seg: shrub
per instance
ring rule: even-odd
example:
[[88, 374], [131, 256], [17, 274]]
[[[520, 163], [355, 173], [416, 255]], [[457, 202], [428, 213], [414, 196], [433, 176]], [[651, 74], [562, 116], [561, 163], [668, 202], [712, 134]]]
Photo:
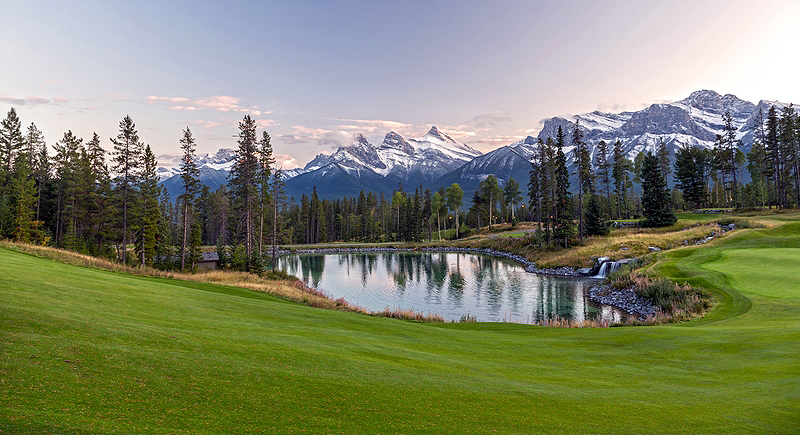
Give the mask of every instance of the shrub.
[[636, 280], [635, 291], [638, 296], [651, 302], [665, 314], [672, 315], [678, 315], [684, 313], [688, 313], [692, 314], [701, 313], [710, 307], [710, 295], [705, 291], [701, 289], [692, 287], [686, 284], [682, 285], [677, 284], [666, 278], [651, 278], [641, 274]]
[[464, 323], [470, 323], [477, 322], [477, 320], [475, 316], [470, 314], [471, 313], [465, 313], [467, 314], [462, 314], [462, 315], [459, 320], [459, 322]]
[[298, 279], [295, 276], [291, 275], [284, 270], [275, 270], [273, 271], [268, 271], [261, 276], [264, 278], [270, 280], [289, 280], [293, 281]]

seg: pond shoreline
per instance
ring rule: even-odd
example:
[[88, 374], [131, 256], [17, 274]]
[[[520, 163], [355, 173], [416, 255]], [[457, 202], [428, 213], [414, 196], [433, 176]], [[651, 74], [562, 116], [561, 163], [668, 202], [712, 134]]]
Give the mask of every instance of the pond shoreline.
[[[511, 260], [521, 264], [526, 272], [536, 274], [554, 276], [592, 278], [587, 275], [580, 273], [575, 269], [569, 266], [540, 269], [532, 262], [519, 255], [487, 248], [443, 247], [405, 248], [386, 247], [326, 248], [298, 249], [292, 251], [288, 250], [278, 251], [279, 255], [296, 254], [325, 254], [358, 253], [439, 252], [467, 253], [488, 255]], [[588, 294], [589, 298], [594, 302], [616, 308], [641, 319], [645, 319], [656, 313], [656, 308], [647, 301], [636, 296], [632, 289], [613, 290], [609, 284], [598, 282], [598, 285], [590, 287]]]

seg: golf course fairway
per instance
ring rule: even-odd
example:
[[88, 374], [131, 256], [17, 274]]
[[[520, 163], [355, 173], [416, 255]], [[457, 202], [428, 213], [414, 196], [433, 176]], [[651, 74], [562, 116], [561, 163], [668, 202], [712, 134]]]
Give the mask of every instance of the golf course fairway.
[[678, 280], [705, 286], [715, 295], [715, 307], [703, 318], [677, 325], [586, 329], [547, 328], [504, 323], [424, 324], [307, 307], [244, 289], [128, 275], [69, 265], [0, 248], [0, 434], [77, 434], [362, 433], [799, 433], [800, 425], [800, 222], [769, 229], [738, 230], [707, 245], [662, 252], [653, 270]]

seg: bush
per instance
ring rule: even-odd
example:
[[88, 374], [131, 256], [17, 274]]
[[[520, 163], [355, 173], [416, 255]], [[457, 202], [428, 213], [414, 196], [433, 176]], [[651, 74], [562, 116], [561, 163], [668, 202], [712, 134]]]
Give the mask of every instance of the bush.
[[274, 271], [269, 271], [263, 274], [262, 277], [269, 280], [291, 280], [293, 281], [298, 279], [296, 277], [288, 273], [284, 270], [276, 270]]
[[643, 280], [638, 280], [635, 291], [638, 296], [651, 302], [665, 314], [674, 314], [681, 311], [684, 312], [695, 313], [703, 311], [710, 307], [710, 295], [706, 292], [700, 289], [694, 288], [688, 285], [680, 285], [664, 278], [651, 279], [647, 277]]

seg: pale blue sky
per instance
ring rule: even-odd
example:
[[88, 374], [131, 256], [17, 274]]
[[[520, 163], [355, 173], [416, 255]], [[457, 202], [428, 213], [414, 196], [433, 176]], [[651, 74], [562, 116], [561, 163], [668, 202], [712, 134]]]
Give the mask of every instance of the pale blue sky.
[[52, 145], [68, 129], [87, 139], [96, 130], [108, 149], [120, 119], [131, 114], [143, 138], [166, 163], [170, 154], [178, 155], [182, 128], [193, 128], [200, 152], [212, 152], [221, 147], [234, 147], [237, 122], [249, 112], [272, 134], [275, 151], [285, 166], [303, 165], [315, 155], [350, 141], [353, 133], [362, 131], [376, 145], [390, 129], [408, 137], [421, 136], [433, 124], [485, 152], [536, 132], [542, 118], [597, 110], [614, 111], [637, 109], [648, 103], [680, 99], [697, 89], [711, 89], [756, 102], [760, 99], [800, 102], [800, 1], [573, 1], [437, 2], [433, 1], [377, 2], [154, 2], [132, 1], [74, 2], [0, 1], [0, 40], [4, 48], [0, 71], [0, 112], [15, 106], [25, 126], [34, 121]]

